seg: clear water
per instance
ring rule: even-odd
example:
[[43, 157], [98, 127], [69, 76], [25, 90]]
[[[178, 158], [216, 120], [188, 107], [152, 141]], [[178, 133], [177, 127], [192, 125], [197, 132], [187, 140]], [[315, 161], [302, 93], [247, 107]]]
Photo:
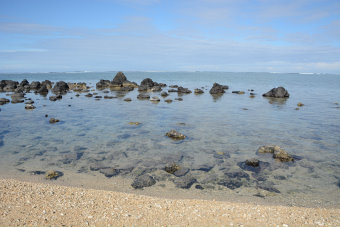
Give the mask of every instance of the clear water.
[[[97, 100], [81, 95], [77, 98], [75, 92], [69, 93], [60, 101], [52, 102], [47, 98], [30, 92], [25, 96], [35, 101], [36, 110], [24, 110], [24, 104], [7, 104], [0, 107], [0, 137], [3, 141], [0, 147], [0, 176], [37, 181], [46, 181], [42, 175], [31, 175], [30, 171], [46, 171], [51, 169], [61, 171], [65, 174], [52, 183], [177, 198], [194, 198], [243, 201], [261, 203], [308, 206], [339, 207], [340, 189], [338, 185], [340, 178], [340, 106], [340, 75], [318, 75], [255, 73], [185, 72], [162, 73], [156, 72], [126, 72], [127, 79], [139, 83], [146, 77], [170, 85], [175, 84], [192, 89], [204, 87], [205, 94], [200, 95], [190, 94], [181, 96], [184, 101], [176, 101], [178, 93], [170, 93], [169, 98], [175, 100], [169, 104], [162, 98], [158, 104], [137, 99], [138, 91], [124, 93], [112, 91], [108, 94], [98, 91], [98, 95], [111, 95], [119, 98]], [[97, 73], [0, 74], [0, 80], [4, 79], [38, 81], [48, 79], [52, 81], [83, 82], [95, 87], [95, 83], [102, 79], [112, 80], [116, 72]], [[163, 171], [164, 167], [169, 162], [174, 162], [183, 167], [191, 169], [190, 174], [198, 180], [190, 189], [177, 189], [172, 181], [177, 177]], [[255, 154], [258, 147], [269, 144], [276, 144], [292, 154], [303, 158], [291, 164], [281, 164], [273, 160], [271, 156]], [[264, 182], [253, 177], [252, 172], [241, 170], [237, 164], [253, 157], [270, 164], [271, 168], [263, 171]], [[134, 178], [144, 170], [157, 179], [156, 185], [142, 190], [134, 190], [130, 185]], [[241, 179], [243, 185], [233, 190], [218, 184], [231, 172], [245, 172], [249, 174], [250, 179]], [[265, 98], [261, 95], [276, 86], [283, 86], [290, 92], [290, 98], [284, 101]], [[97, 171], [91, 171], [90, 166], [95, 162], [103, 165], [126, 170], [116, 177], [108, 178]], [[209, 90], [214, 82], [229, 85], [229, 90], [221, 97], [215, 98], [209, 94]], [[165, 133], [173, 128], [187, 136], [183, 142], [176, 142], [166, 137]], [[44, 114], [62, 120], [56, 124], [50, 124]], [[77, 160], [71, 157], [76, 149], [85, 153]], [[280, 191], [279, 193], [261, 189], [260, 185], [267, 185]], [[248, 89], [255, 89], [256, 98], [250, 98]], [[233, 89], [245, 91], [244, 95], [232, 94]], [[295, 111], [298, 101], [306, 104]], [[128, 125], [129, 122], [142, 122], [139, 126]], [[201, 166], [211, 167], [211, 170], [200, 170]], [[6, 93], [0, 93], [0, 98], [5, 97], [9, 98]], [[122, 101], [128, 97], [132, 98], [132, 102]], [[203, 190], [196, 189], [195, 185], [202, 185]], [[220, 157], [221, 152], [230, 156]], [[161, 97], [157, 92], [150, 95]]]

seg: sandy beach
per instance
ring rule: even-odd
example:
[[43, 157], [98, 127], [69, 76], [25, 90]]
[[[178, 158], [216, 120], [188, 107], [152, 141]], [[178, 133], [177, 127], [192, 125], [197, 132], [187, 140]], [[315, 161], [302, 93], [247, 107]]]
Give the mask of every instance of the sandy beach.
[[22, 225], [31, 226], [63, 225], [70, 226], [101, 226], [105, 225], [118, 226], [130, 226], [134, 225], [145, 226], [259, 226], [340, 226], [340, 209], [311, 208], [257, 205], [253, 204], [198, 200], [177, 200], [167, 199], [109, 191], [86, 189], [45, 184], [24, 182], [10, 179], [0, 179], [0, 226]]

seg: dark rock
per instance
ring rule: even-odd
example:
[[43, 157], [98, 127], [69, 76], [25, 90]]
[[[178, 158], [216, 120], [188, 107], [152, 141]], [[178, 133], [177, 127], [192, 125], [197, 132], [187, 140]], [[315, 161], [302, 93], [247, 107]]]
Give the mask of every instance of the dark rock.
[[150, 99], [150, 95], [141, 93], [141, 95], [140, 93], [137, 97], [137, 99]]
[[153, 88], [151, 87], [155, 86], [155, 84], [152, 79], [148, 78], [144, 79], [141, 83], [140, 86], [146, 86], [148, 88]]
[[280, 176], [282, 175], [278, 176], [274, 176], [274, 179], [279, 180], [284, 180], [288, 179], [284, 176]]
[[267, 162], [263, 162], [256, 159], [249, 159], [251, 160], [247, 160], [244, 162], [240, 162], [236, 164], [240, 167], [240, 168], [244, 170], [253, 172], [258, 173], [263, 170], [268, 168], [271, 165]]
[[178, 88], [178, 85], [171, 85], [168, 87], [173, 88]]
[[258, 167], [259, 165], [259, 160], [254, 158], [250, 159], [249, 159], [245, 161], [245, 164], [248, 166], [254, 167]]
[[103, 174], [107, 177], [109, 178], [115, 176], [119, 174], [119, 170], [109, 167], [111, 168], [103, 168], [98, 171]]
[[148, 87], [145, 85], [140, 85], [138, 89], [139, 92], [147, 92], [148, 91]]
[[90, 93], [89, 93], [84, 96], [86, 97], [92, 97], [94, 95]]
[[15, 93], [11, 95], [11, 98], [14, 99], [21, 99], [26, 98], [24, 96], [26, 95], [23, 93]]
[[3, 105], [10, 102], [10, 100], [5, 98], [0, 98], [0, 105]]
[[162, 88], [159, 86], [155, 86], [151, 88], [151, 91], [154, 92], [158, 92], [162, 91]]
[[46, 85], [42, 85], [37, 91], [37, 93], [43, 94], [47, 94], [49, 90], [48, 89]]
[[121, 86], [123, 85], [123, 83], [127, 81], [127, 79], [123, 72], [118, 72], [112, 81], [112, 85], [113, 84]]
[[268, 181], [264, 181], [266, 182], [262, 182], [258, 184], [257, 183], [257, 188], [259, 188], [263, 190], [270, 191], [268, 192], [280, 193], [280, 191], [279, 190], [275, 188], [273, 183]]
[[204, 188], [200, 185], [196, 185], [195, 188], [199, 190], [203, 190]]
[[34, 104], [34, 101], [33, 100], [29, 100], [24, 104]]
[[22, 103], [25, 101], [23, 99], [17, 98], [12, 98], [11, 103], [15, 104], [16, 103]]
[[25, 109], [32, 110], [36, 108], [34, 105], [30, 104], [26, 104], [25, 107]]
[[175, 98], [175, 100], [179, 101], [183, 101], [183, 98]]
[[228, 86], [217, 84], [219, 83], [214, 83], [212, 87], [209, 92], [211, 94], [221, 94], [225, 93], [225, 89], [228, 89]]
[[234, 178], [241, 180], [239, 179], [243, 178], [247, 180], [251, 179], [250, 178], [249, 174], [246, 173], [242, 171], [236, 171], [232, 172], [225, 172], [224, 174], [230, 178], [232, 179], [236, 179]]
[[78, 151], [76, 152], [72, 152], [68, 154], [66, 154], [64, 155], [62, 160], [60, 161], [64, 164], [69, 164], [74, 162], [78, 160], [83, 156], [84, 152]]
[[245, 92], [243, 91], [232, 91], [232, 93], [237, 94], [245, 94]]
[[180, 167], [178, 170], [173, 173], [176, 177], [181, 177], [186, 175], [189, 171], [189, 169], [184, 167]]
[[50, 118], [49, 123], [53, 124], [59, 122], [59, 120], [54, 118]]
[[47, 173], [44, 171], [36, 170], [38, 171], [30, 171], [28, 172], [32, 175], [43, 175]]
[[7, 80], [2, 80], [0, 83], [0, 91], [8, 92], [12, 92], [15, 91], [15, 90], [19, 84], [17, 81]]
[[41, 83], [41, 87], [45, 86], [49, 91], [52, 87], [52, 82], [50, 80], [46, 80]]
[[196, 88], [194, 91], [195, 94], [203, 94], [204, 92], [202, 89]]
[[96, 96], [93, 98], [100, 99], [103, 97], [101, 96]]
[[54, 96], [50, 96], [49, 99], [51, 101], [56, 101], [62, 99], [62, 96], [61, 95], [58, 95]]
[[164, 100], [165, 102], [170, 103], [172, 102], [172, 99], [168, 99]]
[[268, 92], [262, 95], [265, 97], [283, 98], [287, 98], [289, 97], [289, 93], [288, 92], [285, 88], [281, 87], [277, 87], [279, 88], [274, 88], [272, 89]]
[[237, 180], [233, 179], [229, 179], [228, 178], [221, 180], [216, 184], [224, 186], [232, 190], [239, 188], [242, 186], [242, 182], [240, 180], [236, 179]]
[[176, 186], [176, 187], [185, 189], [189, 189], [193, 184], [197, 182], [197, 180], [192, 176], [188, 174], [182, 177], [179, 177], [174, 179], [174, 183]]
[[178, 165], [174, 163], [169, 163], [171, 164], [167, 164], [164, 168], [165, 171], [171, 174], [172, 174], [182, 168]]
[[70, 89], [69, 88], [68, 84], [63, 81], [59, 81], [59, 83], [58, 81], [52, 89], [52, 92], [56, 94], [63, 94], [68, 93], [66, 92]]
[[122, 87], [118, 90], [128, 92], [130, 91], [133, 91], [134, 89], [134, 87], [128, 86], [124, 87]]
[[169, 94], [167, 92], [163, 91], [161, 94], [162, 97], [167, 97]]
[[45, 118], [49, 117], [48, 116], [48, 114], [45, 114]]
[[133, 101], [132, 100], [131, 98], [125, 98], [124, 101], [129, 102]]
[[196, 170], [201, 171], [208, 172], [216, 165], [213, 163], [206, 163], [202, 164], [194, 165], [192, 168], [192, 170]]
[[104, 99], [113, 99], [118, 97], [112, 96], [104, 96]]
[[186, 138], [186, 136], [174, 130], [171, 130], [165, 134], [167, 136], [172, 139], [177, 140], [182, 140]]
[[96, 84], [96, 88], [102, 90], [100, 89], [104, 89], [110, 87], [111, 83], [109, 80], [101, 80], [97, 83]]
[[188, 94], [193, 92], [187, 88], [179, 87], [178, 88], [177, 92], [179, 93]]
[[25, 85], [29, 85], [29, 81], [28, 83], [27, 79], [26, 79], [22, 80], [22, 81], [19, 86], [22, 87], [27, 86]]
[[33, 81], [30, 85], [30, 89], [36, 91], [41, 87], [41, 83], [38, 81]]
[[178, 90], [176, 89], [170, 89], [168, 90], [169, 94], [171, 92], [178, 92]]
[[145, 187], [149, 187], [155, 184], [157, 184], [156, 183], [155, 179], [151, 176], [147, 174], [143, 174], [145, 175], [138, 176], [136, 177], [131, 185], [134, 189], [141, 189]]

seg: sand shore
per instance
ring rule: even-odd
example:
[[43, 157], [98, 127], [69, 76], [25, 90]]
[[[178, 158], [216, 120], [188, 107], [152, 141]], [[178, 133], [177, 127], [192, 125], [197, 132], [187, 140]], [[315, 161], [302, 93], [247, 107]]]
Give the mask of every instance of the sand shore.
[[85, 226], [101, 226], [105, 225], [120, 226], [130, 226], [134, 225], [145, 226], [177, 225], [184, 226], [254, 226], [340, 226], [340, 209], [311, 208], [257, 205], [244, 203], [235, 203], [216, 201], [194, 200], [176, 200], [159, 198], [116, 192], [69, 187], [46, 184], [24, 182], [10, 179], [0, 179], [0, 226], [30, 225]]

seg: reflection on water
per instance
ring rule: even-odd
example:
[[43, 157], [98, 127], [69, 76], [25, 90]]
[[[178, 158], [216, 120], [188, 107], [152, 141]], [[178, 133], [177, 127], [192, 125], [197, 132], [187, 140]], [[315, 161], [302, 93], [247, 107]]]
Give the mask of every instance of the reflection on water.
[[[54, 182], [59, 183], [133, 192], [141, 192], [133, 189], [130, 185], [136, 176], [147, 174], [153, 176], [157, 183], [149, 188], [145, 188], [143, 192], [150, 195], [175, 196], [215, 199], [228, 199], [232, 197], [253, 201], [277, 202], [290, 205], [325, 206], [339, 206], [340, 136], [340, 118], [339, 109], [334, 107], [334, 103], [340, 100], [340, 93], [335, 84], [340, 84], [340, 78], [335, 75], [290, 75], [219, 73], [126, 73], [129, 80], [139, 82], [148, 76], [156, 81], [171, 84], [177, 84], [190, 89], [205, 87], [203, 95], [170, 93], [166, 98], [161, 97], [160, 92], [149, 92], [150, 97], [157, 96], [161, 101], [156, 103], [137, 99], [138, 91], [124, 92], [107, 90], [95, 91], [100, 96], [113, 96], [118, 98], [110, 99], [87, 97], [82, 92], [78, 98], [75, 92], [66, 94], [60, 101], [52, 102], [46, 97], [30, 93], [25, 96], [34, 100], [35, 110], [24, 110], [24, 104], [8, 104], [1, 106], [0, 119], [0, 135], [1, 175], [22, 178], [33, 176], [45, 181], [42, 172], [52, 169], [61, 171], [65, 174]], [[268, 144], [278, 145], [296, 157], [294, 163], [282, 163], [274, 160], [271, 154], [260, 154], [256, 152], [259, 147]], [[112, 79], [114, 73], [80, 74], [74, 75], [56, 74], [56, 80], [83, 81], [93, 85], [100, 79]], [[285, 86], [291, 95], [290, 99], [275, 99], [265, 98], [260, 95], [278, 85]], [[224, 95], [216, 97], [209, 94], [209, 88], [215, 81], [230, 86]], [[177, 141], [169, 139], [165, 135], [171, 128], [187, 136], [185, 140]], [[259, 168], [249, 168], [243, 163], [252, 158], [260, 160]], [[38, 74], [31, 74], [28, 81], [50, 79]], [[245, 95], [231, 94], [231, 90], [248, 90]], [[165, 171], [165, 166], [174, 165], [178, 167], [174, 172]], [[0, 79], [12, 76], [22, 80], [25, 75], [1, 75]], [[59, 119], [59, 123], [51, 124], [47, 121], [52, 117]], [[248, 89], [255, 89], [256, 94], [254, 98], [250, 98]], [[298, 101], [305, 104], [299, 111], [295, 110]], [[174, 101], [169, 104], [163, 101], [169, 98]], [[124, 98], [131, 98], [132, 102], [124, 102]], [[0, 93], [0, 98], [7, 97], [5, 93]], [[137, 126], [128, 122], [141, 122]], [[176, 101], [179, 96], [184, 101]]]

